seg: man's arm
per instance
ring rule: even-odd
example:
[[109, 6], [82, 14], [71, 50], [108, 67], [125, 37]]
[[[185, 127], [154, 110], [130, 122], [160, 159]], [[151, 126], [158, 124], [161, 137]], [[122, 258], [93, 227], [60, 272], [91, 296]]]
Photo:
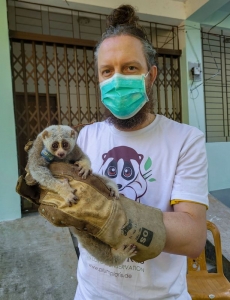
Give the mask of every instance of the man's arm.
[[180, 202], [174, 206], [174, 212], [163, 212], [163, 219], [166, 229], [166, 242], [165, 247], [163, 251], [166, 252], [180, 255], [184, 255], [193, 258], [197, 258], [205, 246], [207, 230], [206, 223], [206, 206], [198, 203], [190, 202]]

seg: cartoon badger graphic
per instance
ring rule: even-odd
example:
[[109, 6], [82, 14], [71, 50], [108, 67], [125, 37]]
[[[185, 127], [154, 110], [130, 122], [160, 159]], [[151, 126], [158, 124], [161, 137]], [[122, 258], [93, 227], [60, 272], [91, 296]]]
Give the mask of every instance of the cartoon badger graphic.
[[147, 188], [147, 184], [145, 179], [142, 174], [140, 165], [143, 159], [143, 155], [138, 153], [133, 149], [129, 147], [123, 146], [115, 147], [102, 155], [103, 162], [101, 167], [99, 173], [112, 179], [116, 182], [120, 193], [140, 203], [140, 199], [146, 192]]

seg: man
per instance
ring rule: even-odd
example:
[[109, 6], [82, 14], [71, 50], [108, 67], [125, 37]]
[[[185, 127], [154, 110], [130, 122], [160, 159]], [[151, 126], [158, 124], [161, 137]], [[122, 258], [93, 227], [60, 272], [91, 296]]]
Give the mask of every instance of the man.
[[110, 177], [117, 183], [120, 193], [131, 199], [147, 205], [161, 209], [163, 213], [163, 219], [166, 230], [166, 243], [163, 252], [157, 257], [141, 263], [137, 263], [129, 259], [120, 266], [116, 267], [109, 267], [97, 261], [80, 245], [80, 256], [77, 273], [78, 279], [78, 287], [74, 300], [119, 299], [173, 299], [186, 300], [191, 299], [187, 291], [186, 280], [186, 256], [197, 257], [203, 249], [206, 239], [206, 210], [208, 205], [207, 180], [207, 167], [204, 136], [198, 129], [172, 121], [162, 116], [150, 113], [152, 98], [151, 90], [157, 75], [157, 68], [155, 62], [155, 52], [142, 30], [137, 24], [137, 20], [134, 9], [128, 5], [124, 5], [113, 11], [109, 18], [109, 25], [96, 49], [95, 56], [101, 93], [101, 99], [106, 108], [106, 121], [87, 126], [80, 132], [78, 143], [83, 150], [91, 159], [93, 171]]

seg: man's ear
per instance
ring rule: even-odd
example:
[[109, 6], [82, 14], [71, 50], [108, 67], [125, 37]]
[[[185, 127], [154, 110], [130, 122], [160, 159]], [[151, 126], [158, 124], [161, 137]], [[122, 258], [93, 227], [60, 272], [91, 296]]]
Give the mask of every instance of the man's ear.
[[157, 75], [157, 66], [154, 65], [150, 68], [149, 73], [149, 77], [151, 85], [153, 85], [154, 81], [155, 82]]
[[42, 138], [44, 139], [49, 137], [49, 133], [46, 129], [42, 134]]

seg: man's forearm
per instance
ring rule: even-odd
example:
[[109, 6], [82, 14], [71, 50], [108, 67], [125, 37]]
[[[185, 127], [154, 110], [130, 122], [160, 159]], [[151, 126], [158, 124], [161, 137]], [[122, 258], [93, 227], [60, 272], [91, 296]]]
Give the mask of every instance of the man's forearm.
[[190, 203], [186, 203], [182, 202], [174, 206], [174, 212], [163, 212], [163, 219], [166, 229], [166, 243], [164, 248], [164, 252], [188, 256], [193, 258], [198, 257], [205, 245], [207, 229], [206, 224], [206, 208], [203, 204]]

